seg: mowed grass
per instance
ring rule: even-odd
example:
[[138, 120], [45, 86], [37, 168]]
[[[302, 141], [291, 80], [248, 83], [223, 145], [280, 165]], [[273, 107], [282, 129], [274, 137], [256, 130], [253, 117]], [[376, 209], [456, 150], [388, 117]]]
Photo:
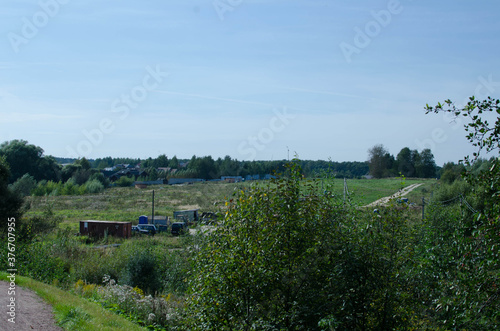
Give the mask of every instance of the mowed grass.
[[[426, 197], [430, 194], [433, 185], [437, 181], [434, 179], [411, 178], [402, 180], [401, 178], [385, 178], [383, 179], [346, 179], [348, 198], [355, 204], [362, 206], [366, 205], [381, 198], [392, 195], [402, 188], [415, 184], [423, 184], [405, 197], [408, 197], [410, 202], [418, 203], [420, 201], [423, 193]], [[327, 188], [335, 194], [343, 199], [344, 195], [344, 179], [334, 179], [332, 180], [325, 180], [323, 183], [323, 187]]]

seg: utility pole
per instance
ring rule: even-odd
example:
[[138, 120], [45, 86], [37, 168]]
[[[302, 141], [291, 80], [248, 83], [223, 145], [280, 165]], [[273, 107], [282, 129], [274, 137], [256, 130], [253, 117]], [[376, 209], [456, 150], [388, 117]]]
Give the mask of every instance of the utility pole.
[[424, 220], [425, 210], [425, 199], [426, 198], [422, 197], [422, 220]]
[[152, 217], [151, 224], [154, 224], [154, 189], [152, 192]]
[[347, 185], [346, 178], [344, 178], [344, 186], [343, 195], [344, 205], [346, 201], [346, 197], [348, 194], [348, 189]]

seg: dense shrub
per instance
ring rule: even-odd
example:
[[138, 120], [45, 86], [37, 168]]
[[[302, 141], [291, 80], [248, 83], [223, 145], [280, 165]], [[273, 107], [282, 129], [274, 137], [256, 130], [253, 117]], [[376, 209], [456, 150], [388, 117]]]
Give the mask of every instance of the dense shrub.
[[51, 242], [43, 241], [35, 241], [31, 243], [18, 246], [16, 258], [17, 262], [17, 269], [19, 274], [50, 284], [63, 284], [67, 283], [69, 279], [70, 261], [63, 258], [56, 253], [56, 249]]
[[10, 187], [12, 190], [21, 196], [27, 196], [31, 195], [31, 191], [36, 187], [37, 183], [34, 177], [28, 174], [25, 174], [20, 178], [15, 181]]
[[472, 186], [465, 181], [461, 180], [456, 180], [450, 184], [444, 183], [440, 184], [433, 192], [433, 200], [437, 202], [445, 203], [446, 204], [456, 202], [461, 202], [457, 198], [461, 196], [467, 196], [471, 192]]
[[91, 179], [82, 185], [78, 185], [74, 179], [70, 178], [66, 183], [61, 182], [45, 181], [40, 181], [36, 187], [32, 191], [32, 195], [37, 196], [42, 196], [77, 195], [81, 195], [89, 193], [100, 193], [104, 191], [105, 187], [99, 179]]
[[120, 187], [127, 187], [132, 186], [132, 185], [135, 180], [134, 178], [130, 178], [126, 176], [123, 176], [118, 179], [118, 180], [114, 182], [115, 184], [116, 185]]
[[298, 168], [291, 164], [287, 170], [287, 176], [262, 189], [257, 187], [242, 191], [228, 203], [225, 217], [219, 226], [200, 243], [190, 281], [190, 290], [188, 328], [197, 330], [218, 329], [314, 330], [334, 326], [340, 329], [357, 330], [374, 329], [385, 330], [410, 327], [417, 317], [415, 312], [422, 307], [418, 298], [420, 279], [412, 272], [417, 264], [413, 260], [415, 243], [413, 226], [408, 222], [409, 212], [408, 207], [388, 208], [375, 215], [344, 205], [321, 190], [319, 183], [304, 182]]
[[146, 249], [139, 247], [134, 253], [128, 256], [126, 264], [122, 272], [121, 279], [121, 283], [123, 283], [133, 287], [140, 287], [145, 293], [152, 294], [156, 294], [162, 290], [162, 285], [161, 276], [159, 272], [158, 262], [155, 255], [150, 248], [146, 248]]
[[99, 172], [91, 175], [88, 181], [98, 180], [103, 186], [104, 188], [108, 188], [110, 186], [110, 182], [108, 178], [105, 177], [103, 173]]
[[74, 280], [82, 280], [90, 284], [100, 284], [104, 275], [109, 275], [115, 279], [116, 279], [121, 272], [120, 266], [117, 266], [117, 260], [116, 249], [95, 249], [88, 247], [84, 248], [80, 252], [77, 260], [72, 263], [72, 269], [71, 278]]
[[94, 180], [89, 180], [85, 185], [85, 191], [88, 193], [93, 193], [91, 194], [98, 193], [102, 193], [105, 189], [104, 185], [98, 180], [96, 179], [92, 179]]

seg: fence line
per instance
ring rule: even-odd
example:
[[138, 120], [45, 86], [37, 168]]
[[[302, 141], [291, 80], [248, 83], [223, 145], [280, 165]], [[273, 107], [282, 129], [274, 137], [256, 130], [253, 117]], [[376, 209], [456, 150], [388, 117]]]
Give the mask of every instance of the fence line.
[[451, 199], [443, 201], [429, 200], [424, 199], [426, 198], [422, 198], [422, 201], [423, 207], [427, 201], [428, 204], [433, 203], [437, 203], [443, 205], [445, 205], [457, 200], [460, 200], [461, 203], [474, 214], [478, 213], [478, 211], [473, 208], [463, 195], [461, 192], [459, 195]]

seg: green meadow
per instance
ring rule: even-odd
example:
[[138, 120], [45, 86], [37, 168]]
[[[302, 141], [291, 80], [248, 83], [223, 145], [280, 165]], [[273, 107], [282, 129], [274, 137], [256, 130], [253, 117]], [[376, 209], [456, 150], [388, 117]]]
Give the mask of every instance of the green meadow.
[[[198, 209], [202, 212], [216, 212], [229, 199], [237, 192], [252, 185], [273, 185], [268, 181], [254, 181], [250, 182], [232, 183], [209, 182], [186, 185], [161, 185], [140, 189], [133, 187], [112, 187], [99, 194], [92, 194], [73, 196], [55, 196], [33, 197], [27, 198], [29, 209], [26, 216], [40, 215], [49, 208], [58, 216], [62, 217], [63, 221], [62, 226], [69, 227], [76, 230], [78, 221], [83, 220], [128, 221], [137, 223], [139, 215], [151, 215], [152, 211], [153, 191], [154, 189], [154, 209], [155, 215], [172, 217], [174, 210]], [[384, 179], [346, 179], [347, 189], [346, 199], [352, 204], [363, 206], [383, 197], [392, 195], [400, 189], [416, 183], [424, 184], [407, 195], [410, 201], [420, 206], [422, 197], [429, 198], [432, 188], [436, 181], [432, 179], [413, 179], [388, 178]], [[316, 179], [308, 181], [317, 190], [330, 192], [342, 199], [344, 198], [344, 179]]]

